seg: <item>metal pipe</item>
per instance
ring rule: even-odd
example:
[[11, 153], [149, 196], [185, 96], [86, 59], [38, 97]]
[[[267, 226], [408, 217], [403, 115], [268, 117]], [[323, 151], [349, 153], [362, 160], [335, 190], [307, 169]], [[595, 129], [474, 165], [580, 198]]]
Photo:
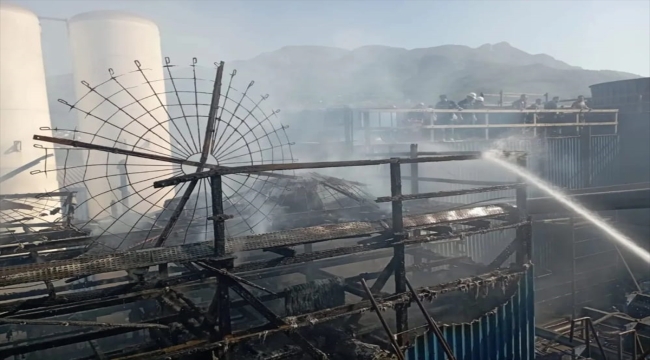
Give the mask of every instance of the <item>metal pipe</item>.
[[[396, 340], [395, 336], [391, 332], [390, 328], [381, 314], [381, 311], [378, 306], [364, 278], [363, 280], [362, 278], [361, 283], [372, 306], [372, 307], [376, 314], [389, 338], [394, 353], [400, 360], [404, 360], [404, 357]], [[400, 333], [400, 336], [406, 334]]]
[[[394, 267], [395, 289], [396, 294], [406, 292], [405, 250], [405, 244], [394, 245]], [[397, 243], [401, 242], [405, 237], [404, 230], [402, 200], [392, 200], [392, 222], [393, 240]], [[391, 196], [395, 198], [400, 197], [402, 193], [401, 178], [401, 164], [395, 162], [390, 164]], [[399, 304], [396, 308], [396, 328], [397, 332], [404, 332], [408, 327], [408, 304]], [[398, 337], [398, 343], [401, 347], [406, 344], [408, 340], [408, 334], [403, 334]]]
[[231, 167], [223, 167], [195, 174], [188, 174], [154, 182], [154, 188], [159, 188], [176, 185], [196, 179], [206, 178], [215, 175], [225, 175], [243, 173], [262, 173], [276, 171], [307, 169], [336, 168], [341, 167], [373, 166], [396, 163], [401, 164], [458, 161], [480, 159], [483, 155], [447, 155], [449, 156], [425, 157], [417, 158], [413, 159], [409, 158], [394, 158], [388, 159], [366, 160], [335, 161], [323, 162], [289, 163]]
[[109, 323], [89, 321], [77, 321], [55, 320], [26, 319], [14, 318], [0, 318], [0, 324], [28, 325], [45, 326], [43, 325], [60, 326], [71, 326], [88, 327], [111, 328], [121, 328], [144, 329], [150, 328], [167, 329], [170, 327], [160, 324], [138, 323]]
[[385, 197], [379, 197], [374, 201], [378, 203], [389, 202], [396, 200], [400, 200], [404, 201], [422, 199], [437, 198], [469, 194], [481, 193], [514, 189], [521, 187], [522, 183], [516, 183], [514, 184], [501, 185], [495, 186], [470, 189], [444, 191], [414, 194]]
[[440, 328], [433, 318], [429, 314], [419, 298], [418, 294], [415, 291], [407, 277], [406, 283], [412, 295], [412, 297], [415, 301], [423, 314], [429, 326], [429, 330], [434, 332], [443, 349], [447, 356], [448, 360], [456, 360], [454, 355], [449, 345], [444, 337]]

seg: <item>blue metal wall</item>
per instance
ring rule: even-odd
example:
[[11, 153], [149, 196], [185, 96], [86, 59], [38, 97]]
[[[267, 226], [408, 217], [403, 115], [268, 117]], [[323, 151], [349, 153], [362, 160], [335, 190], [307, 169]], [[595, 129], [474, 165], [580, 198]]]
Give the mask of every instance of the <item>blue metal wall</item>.
[[[457, 360], [534, 360], [535, 321], [534, 302], [534, 279], [532, 266], [519, 281], [518, 288], [514, 296], [505, 303], [493, 311], [470, 323], [446, 325], [442, 328], [444, 336], [453, 350]], [[407, 350], [406, 356], [407, 360], [446, 360], [446, 356], [442, 350], [436, 337], [433, 333], [428, 332], [416, 338], [412, 347]]]

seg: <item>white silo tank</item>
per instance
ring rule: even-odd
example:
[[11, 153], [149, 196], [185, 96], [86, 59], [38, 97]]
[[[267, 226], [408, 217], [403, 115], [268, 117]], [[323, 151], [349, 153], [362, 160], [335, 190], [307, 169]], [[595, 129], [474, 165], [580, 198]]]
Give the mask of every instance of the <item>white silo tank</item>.
[[[39, 134], [39, 127], [51, 127], [47, 95], [45, 72], [41, 43], [41, 29], [38, 17], [30, 11], [14, 5], [0, 3], [0, 177], [5, 175], [46, 155], [45, 149], [34, 148], [33, 134]], [[46, 163], [42, 162], [0, 183], [0, 194], [35, 193], [57, 190], [58, 184], [55, 173], [30, 175], [31, 170], [43, 170]], [[47, 169], [54, 169], [54, 156], [47, 158]]]
[[[171, 156], [171, 149], [168, 116], [163, 106], [166, 105], [164, 76], [160, 34], [157, 25], [151, 21], [131, 14], [107, 11], [97, 11], [77, 15], [68, 20], [69, 39], [72, 51], [76, 92], [81, 110], [92, 112], [91, 117], [79, 112], [78, 129], [87, 134], [100, 134], [102, 138], [81, 134], [82, 141], [113, 147], [121, 147], [143, 152], [154, 152], [160, 155]], [[87, 163], [85, 181], [91, 199], [88, 203], [89, 216], [96, 219], [107, 217], [121, 216], [119, 222], [111, 227], [110, 232], [121, 231], [115, 226], [124, 225], [128, 229], [140, 214], [158, 210], [165, 200], [173, 197], [174, 193], [154, 192], [152, 178], [171, 174], [172, 166], [156, 161], [130, 157], [126, 161], [126, 167], [100, 164], [116, 164], [126, 159], [122, 156], [91, 151]], [[93, 87], [100, 85], [96, 90], [106, 97], [110, 96], [110, 102], [89, 91], [82, 81]], [[112, 69], [117, 81], [112, 81], [108, 69]], [[137, 72], [136, 59], [145, 74]], [[113, 125], [103, 124], [97, 118], [106, 120]], [[127, 209], [132, 208], [135, 213], [129, 215]], [[115, 142], [116, 140], [131, 145], [127, 146]], [[118, 203], [111, 208], [112, 201]], [[125, 182], [132, 185], [124, 187]]]

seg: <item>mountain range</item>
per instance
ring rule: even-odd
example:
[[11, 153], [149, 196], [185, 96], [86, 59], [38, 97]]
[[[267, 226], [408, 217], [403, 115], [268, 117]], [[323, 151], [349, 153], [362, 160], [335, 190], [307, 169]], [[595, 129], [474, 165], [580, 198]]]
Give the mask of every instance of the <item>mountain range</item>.
[[[317, 46], [288, 46], [247, 60], [228, 62], [226, 72], [237, 69], [238, 74], [233, 85], [242, 90], [252, 80], [256, 81], [255, 92], [270, 94], [274, 108], [278, 107], [285, 111], [295, 109], [335, 107], [342, 105], [376, 107], [404, 106], [421, 102], [432, 104], [444, 93], [458, 102], [470, 92], [490, 94], [509, 93], [513, 96], [504, 98], [505, 103], [513, 102], [520, 93], [530, 94], [530, 98], [541, 98], [543, 94], [569, 99], [581, 95], [590, 96], [589, 86], [598, 83], [640, 77], [631, 73], [603, 70], [587, 70], [571, 65], [545, 54], [529, 54], [504, 42], [495, 44], [486, 44], [476, 48], [457, 45], [447, 45], [409, 50], [402, 48], [372, 45], [351, 50]], [[55, 102], [57, 98], [74, 99], [72, 74], [48, 78], [48, 90], [52, 111], [60, 111], [55, 118], [69, 117], [68, 109]], [[214, 68], [200, 68], [204, 78], [214, 77]], [[486, 103], [498, 103], [498, 95], [486, 96]]]
[[[228, 64], [258, 83], [260, 87], [280, 101], [283, 107], [322, 107], [343, 105], [362, 106], [389, 106], [417, 102], [431, 103], [436, 101], [439, 95], [444, 94], [459, 101], [469, 92], [497, 94], [501, 91], [514, 94], [525, 93], [538, 97], [545, 93], [571, 99], [581, 94], [589, 96], [589, 86], [598, 83], [640, 77], [631, 73], [588, 70], [573, 66], [545, 54], [530, 54], [503, 42], [495, 44], [486, 44], [476, 48], [457, 45], [447, 45], [409, 50], [401, 48], [374, 45], [361, 47], [354, 50], [313, 46], [293, 46], [262, 54], [249, 60], [232, 62]], [[496, 102], [498, 97], [492, 96], [487, 102]]]

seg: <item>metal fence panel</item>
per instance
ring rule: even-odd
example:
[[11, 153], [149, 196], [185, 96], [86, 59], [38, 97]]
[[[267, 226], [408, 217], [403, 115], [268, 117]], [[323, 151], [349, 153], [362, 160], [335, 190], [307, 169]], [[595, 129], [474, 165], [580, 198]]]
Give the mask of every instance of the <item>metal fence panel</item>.
[[591, 152], [590, 156], [591, 164], [590, 163], [592, 177], [591, 182], [591, 186], [603, 186], [614, 185], [618, 183], [619, 167], [619, 161], [617, 161], [619, 154], [619, 135], [600, 135], [590, 137], [590, 148]]
[[580, 137], [564, 137], [560, 138], [547, 138], [547, 146], [546, 167], [547, 171], [545, 179], [557, 187], [569, 189], [576, 189], [580, 188], [582, 183], [580, 161], [581, 158]]

